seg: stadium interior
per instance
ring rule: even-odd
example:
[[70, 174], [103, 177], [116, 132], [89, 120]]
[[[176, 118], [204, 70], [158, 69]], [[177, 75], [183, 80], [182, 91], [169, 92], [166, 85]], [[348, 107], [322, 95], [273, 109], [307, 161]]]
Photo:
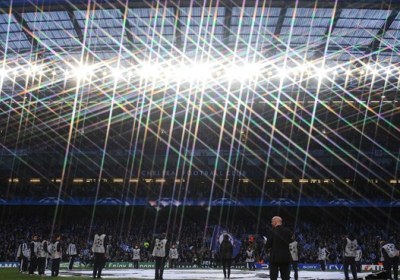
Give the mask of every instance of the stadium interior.
[[[400, 1], [372, 0], [356, 1], [262, 0], [183, 1], [52, 0], [0, 1], [0, 207], [0, 236], [9, 240], [0, 249], [0, 261], [11, 261], [18, 238], [33, 232], [49, 235], [57, 232], [86, 241], [96, 227], [106, 228], [117, 248], [124, 244], [147, 240], [151, 234], [167, 230], [173, 240], [186, 240], [185, 259], [190, 261], [194, 254], [190, 246], [201, 248], [209, 245], [213, 225], [220, 224], [239, 235], [250, 233], [262, 235], [269, 230], [271, 216], [279, 214], [298, 233], [304, 232], [304, 242], [338, 238], [347, 230], [358, 231], [363, 244], [374, 243], [377, 235], [389, 237], [399, 233], [400, 180]], [[122, 249], [114, 254], [116, 260], [128, 260]], [[315, 261], [305, 249], [303, 262]], [[377, 248], [370, 244], [365, 250], [368, 256]], [[369, 256], [365, 263], [374, 263], [377, 259]], [[14, 233], [5, 232], [8, 227], [14, 227]], [[311, 228], [319, 228], [313, 233], [308, 232]]]

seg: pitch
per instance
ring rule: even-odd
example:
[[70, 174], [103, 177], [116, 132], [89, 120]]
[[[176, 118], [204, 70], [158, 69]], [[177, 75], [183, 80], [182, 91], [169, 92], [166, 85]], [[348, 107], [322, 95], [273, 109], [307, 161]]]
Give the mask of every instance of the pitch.
[[[200, 280], [223, 279], [223, 274], [222, 269], [169, 269], [164, 271], [164, 279]], [[102, 279], [154, 279], [154, 270], [150, 269], [105, 269], [102, 274]], [[334, 280], [344, 279], [344, 275], [342, 271], [329, 271], [324, 272], [320, 271], [299, 271], [299, 280], [312, 280], [317, 279], [321, 280], [336, 279]], [[260, 270], [254, 271], [238, 270], [234, 269], [231, 273], [231, 279], [246, 279], [250, 280], [263, 279], [269, 279], [269, 274], [268, 270]], [[85, 270], [77, 270], [75, 271], [62, 271], [60, 274], [61, 277], [82, 277], [86, 278], [91, 276], [91, 271]], [[362, 278], [371, 273], [359, 273], [358, 277]], [[293, 276], [292, 272], [291, 279]]]

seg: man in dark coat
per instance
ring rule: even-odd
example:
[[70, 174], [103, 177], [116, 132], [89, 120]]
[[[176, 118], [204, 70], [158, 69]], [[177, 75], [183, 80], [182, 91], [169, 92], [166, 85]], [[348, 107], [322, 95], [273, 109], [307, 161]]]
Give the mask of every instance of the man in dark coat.
[[280, 272], [281, 278], [283, 280], [290, 280], [290, 267], [291, 257], [289, 249], [289, 245], [291, 241], [292, 234], [290, 230], [282, 226], [282, 218], [278, 216], [272, 217], [271, 224], [273, 228], [272, 232], [266, 243], [266, 249], [270, 251], [270, 280], [276, 280], [278, 277], [278, 272]]
[[220, 245], [219, 252], [223, 267], [224, 278], [226, 278], [230, 279], [231, 263], [232, 263], [233, 253], [233, 246], [227, 234], [223, 235], [223, 240]]

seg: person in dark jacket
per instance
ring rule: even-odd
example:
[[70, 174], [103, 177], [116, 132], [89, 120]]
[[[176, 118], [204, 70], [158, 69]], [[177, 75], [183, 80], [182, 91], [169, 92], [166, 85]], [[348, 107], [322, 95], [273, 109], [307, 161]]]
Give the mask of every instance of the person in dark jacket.
[[233, 246], [229, 239], [229, 237], [226, 233], [223, 238], [223, 240], [220, 245], [219, 252], [222, 263], [223, 268], [224, 278], [226, 278], [230, 279], [230, 272], [233, 255]]
[[30, 244], [29, 245], [30, 256], [29, 271], [29, 275], [33, 275], [35, 270], [37, 269], [37, 253], [38, 241], [38, 237], [35, 233], [32, 237], [32, 240]]
[[291, 257], [289, 249], [289, 245], [291, 241], [292, 236], [292, 232], [288, 229], [282, 226], [282, 218], [278, 216], [272, 217], [271, 224], [273, 228], [271, 234], [269, 237], [265, 246], [266, 250], [270, 250], [270, 280], [276, 280], [278, 277], [278, 272], [280, 272], [281, 278], [283, 280], [290, 280], [290, 267]]

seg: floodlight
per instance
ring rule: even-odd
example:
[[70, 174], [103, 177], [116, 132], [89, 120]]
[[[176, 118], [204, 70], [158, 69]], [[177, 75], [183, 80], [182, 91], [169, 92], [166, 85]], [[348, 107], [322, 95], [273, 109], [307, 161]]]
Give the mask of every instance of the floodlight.
[[236, 79], [240, 79], [242, 76], [241, 69], [237, 65], [233, 65], [226, 69], [226, 75], [228, 79], [232, 80]]
[[93, 66], [91, 65], [86, 64], [82, 64], [74, 69], [74, 75], [78, 78], [85, 78], [91, 75], [92, 75], [93, 71]]
[[304, 73], [308, 70], [308, 65], [306, 64], [302, 64], [300, 65], [296, 68], [296, 72], [297, 71], [301, 73], [299, 74]]
[[282, 78], [286, 78], [289, 77], [289, 70], [286, 68], [279, 68], [277, 71], [279, 76]]
[[194, 79], [202, 80], [206, 80], [211, 77], [210, 76], [212, 68], [211, 65], [207, 64], [196, 64], [198, 65], [193, 65], [191, 68], [192, 71], [191, 76], [193, 76]]
[[237, 80], [242, 81], [256, 77], [260, 72], [261, 69], [261, 65], [257, 63], [247, 63], [249, 64], [239, 65], [233, 65], [229, 67], [226, 71], [227, 78], [231, 80]]
[[31, 69], [29, 69], [32, 74], [38, 72], [39, 72], [41, 71], [41, 67], [37, 65], [33, 64], [31, 64], [29, 68]]
[[193, 78], [195, 78], [191, 72], [194, 69], [189, 66], [185, 65], [179, 65], [174, 68], [169, 70], [170, 71], [166, 71], [166, 76], [172, 75], [170, 78], [180, 81], [188, 80], [192, 77]]
[[316, 75], [320, 81], [321, 80], [324, 79], [328, 77], [327, 73], [328, 71], [324, 68], [319, 68], [318, 70], [317, 68]]
[[254, 77], [258, 75], [260, 73], [261, 69], [261, 65], [257, 63], [252, 63], [244, 65], [243, 70], [244, 71], [246, 72], [249, 77]]
[[112, 74], [114, 78], [114, 79], [118, 79], [122, 77], [123, 73], [123, 71], [122, 70], [118, 68], [115, 68], [111, 70]]
[[378, 75], [377, 65], [368, 65], [370, 64], [366, 65], [366, 69], [374, 75]]
[[7, 72], [6, 69], [2, 68], [0, 68], [0, 77], [4, 78], [5, 77], [7, 76]]
[[148, 62], [150, 63], [143, 63], [139, 69], [139, 75], [143, 78], [148, 78], [153, 77], [158, 75], [159, 71], [159, 66], [156, 64], [152, 63]]
[[31, 64], [28, 64], [24, 71], [25, 71], [25, 74], [29, 76], [32, 75], [32, 76], [36, 74], [37, 72], [39, 75], [43, 75], [44, 73], [42, 69], [42, 66], [40, 66], [35, 64], [29, 63]]

